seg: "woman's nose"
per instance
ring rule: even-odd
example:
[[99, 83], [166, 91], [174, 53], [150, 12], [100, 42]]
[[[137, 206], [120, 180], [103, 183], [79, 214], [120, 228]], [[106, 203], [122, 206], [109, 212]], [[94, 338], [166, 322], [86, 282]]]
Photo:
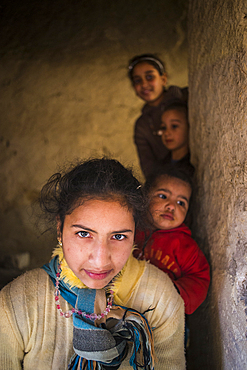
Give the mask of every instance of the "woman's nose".
[[100, 241], [96, 242], [93, 248], [91, 255], [91, 260], [96, 268], [103, 268], [109, 265], [111, 258], [110, 249], [108, 244], [107, 241]]

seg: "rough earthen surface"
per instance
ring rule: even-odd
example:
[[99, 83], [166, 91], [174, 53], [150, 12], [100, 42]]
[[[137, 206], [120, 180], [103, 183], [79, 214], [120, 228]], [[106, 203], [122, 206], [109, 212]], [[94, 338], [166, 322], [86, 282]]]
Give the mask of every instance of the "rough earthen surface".
[[197, 168], [198, 194], [197, 199], [198, 211], [195, 229], [198, 240], [211, 261], [212, 271], [212, 282], [208, 302], [193, 315], [198, 321], [197, 331], [206, 330], [205, 336], [193, 344], [197, 347], [191, 355], [201, 359], [200, 370], [205, 369], [243, 370], [247, 368], [247, 331], [246, 327], [247, 311], [247, 177], [246, 151], [247, 135], [247, 111], [247, 77], [246, 54], [247, 8], [244, 1], [225, 0], [210, 1], [191, 0], [189, 12], [189, 81], [190, 95], [189, 108], [190, 114], [192, 161]]

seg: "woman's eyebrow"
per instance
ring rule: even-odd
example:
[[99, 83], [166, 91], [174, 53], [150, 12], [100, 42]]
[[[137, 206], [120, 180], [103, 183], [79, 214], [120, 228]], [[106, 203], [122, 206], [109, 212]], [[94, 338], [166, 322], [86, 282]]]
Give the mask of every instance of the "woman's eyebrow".
[[96, 231], [80, 224], [75, 224], [70, 226], [73, 228], [73, 227], [76, 228], [80, 228], [84, 230], [96, 233]]
[[[73, 224], [75, 225], [71, 225], [71, 227], [83, 229], [83, 230], [88, 231], [95, 233], [96, 233], [98, 232], [94, 230], [80, 224]], [[122, 233], [133, 233], [133, 230], [129, 229], [124, 229], [120, 230], [110, 232], [113, 234]]]
[[133, 233], [133, 230], [129, 229], [122, 229], [124, 230], [113, 231], [112, 234], [125, 233]]

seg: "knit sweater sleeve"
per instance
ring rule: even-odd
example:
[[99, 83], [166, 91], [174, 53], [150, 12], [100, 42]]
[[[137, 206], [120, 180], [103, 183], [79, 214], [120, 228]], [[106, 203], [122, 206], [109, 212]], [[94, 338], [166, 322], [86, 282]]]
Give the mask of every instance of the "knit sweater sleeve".
[[16, 369], [14, 370], [22, 369], [22, 362], [24, 355], [24, 344], [22, 336], [19, 330], [14, 311], [12, 303], [11, 304], [12, 285], [7, 285], [0, 293], [0, 344], [1, 342], [0, 351], [0, 365], [1, 369], [7, 370]]
[[[54, 302], [54, 287], [47, 273], [41, 269], [35, 269], [24, 274], [3, 288], [0, 293], [0, 370], [38, 369], [40, 370], [55, 369], [63, 369], [67, 368], [69, 360], [73, 353], [72, 340], [72, 335], [73, 329], [72, 320], [61, 320], [57, 312]], [[61, 306], [64, 311], [69, 309], [68, 303], [61, 298]]]

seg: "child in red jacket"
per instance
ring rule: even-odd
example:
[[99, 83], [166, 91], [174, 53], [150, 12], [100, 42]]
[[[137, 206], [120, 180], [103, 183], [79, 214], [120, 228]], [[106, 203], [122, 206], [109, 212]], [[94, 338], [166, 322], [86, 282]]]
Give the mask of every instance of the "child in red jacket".
[[149, 199], [149, 216], [151, 223], [152, 230], [148, 232], [143, 232], [137, 231], [135, 241], [137, 248], [134, 252], [135, 257], [142, 259], [144, 258], [168, 274], [172, 280], [184, 301], [186, 314], [191, 314], [199, 307], [206, 297], [210, 281], [210, 272], [209, 265], [204, 255], [196, 243], [191, 237], [191, 232], [187, 226], [183, 223], [188, 212], [192, 191], [192, 183], [190, 178], [187, 174], [176, 168], [166, 168], [149, 177], [144, 187]]

